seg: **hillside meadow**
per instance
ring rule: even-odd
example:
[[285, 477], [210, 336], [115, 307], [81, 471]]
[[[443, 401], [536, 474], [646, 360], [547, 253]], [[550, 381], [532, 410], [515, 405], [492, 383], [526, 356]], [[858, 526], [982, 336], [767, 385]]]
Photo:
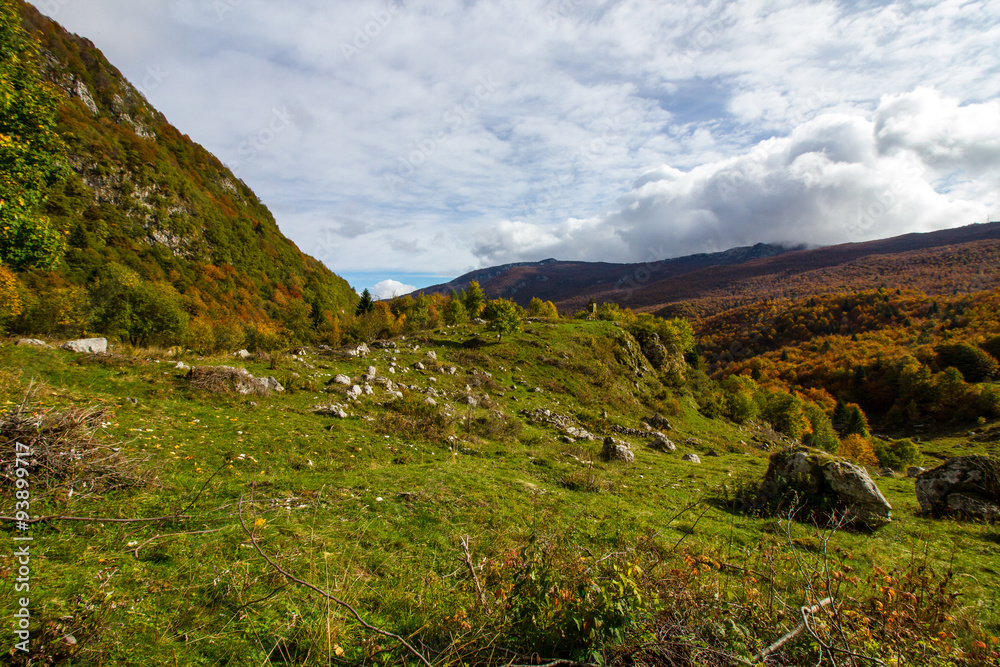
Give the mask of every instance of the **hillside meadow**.
[[[792, 442], [760, 419], [706, 418], [695, 368], [655, 372], [618, 321], [535, 319], [497, 341], [482, 325], [465, 324], [409, 333], [359, 356], [322, 346], [239, 358], [117, 345], [106, 356], [0, 343], [0, 402], [3, 408], [3, 516], [13, 516], [12, 440], [26, 440], [49, 457], [31, 469], [31, 653], [10, 650], [10, 664], [132, 665], [605, 664], [705, 665], [782, 664], [996, 665], [1000, 624], [1000, 533], [995, 525], [920, 515], [912, 478], [873, 477], [893, 508], [893, 522], [871, 533], [815, 524], [792, 504], [769, 516], [743, 510], [768, 465], [768, 455]], [[918, 464], [930, 468], [954, 453], [997, 453], [990, 426], [941, 422], [920, 440]], [[279, 382], [284, 391], [260, 395], [197, 388], [185, 367], [234, 365]], [[601, 461], [601, 439], [608, 434], [631, 445], [632, 464]], [[677, 451], [656, 451], [644, 424], [654, 417]], [[555, 423], [591, 432], [597, 440], [568, 437]], [[17, 570], [5, 559], [0, 574], [12, 591]], [[0, 613], [12, 619], [17, 600], [3, 595]], [[17, 641], [8, 622], [2, 634], [5, 652]], [[4, 520], [5, 540], [23, 534]], [[354, 384], [372, 391], [348, 398]]]

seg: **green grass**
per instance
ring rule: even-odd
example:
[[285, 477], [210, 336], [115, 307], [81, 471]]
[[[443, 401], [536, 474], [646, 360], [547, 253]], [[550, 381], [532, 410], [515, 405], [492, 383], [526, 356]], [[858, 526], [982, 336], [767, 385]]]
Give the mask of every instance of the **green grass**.
[[[946, 634], [925, 651], [926, 665], [961, 648], [975, 665], [974, 643], [1000, 634], [1000, 538], [994, 526], [921, 517], [909, 478], [876, 479], [893, 508], [893, 523], [873, 534], [839, 531], [831, 536], [805, 524], [740, 514], [724, 498], [764, 475], [768, 455], [753, 448], [754, 430], [700, 416], [692, 399], [651, 376], [635, 377], [615, 360], [610, 323], [576, 322], [526, 325], [526, 331], [473, 351], [461, 346], [478, 328], [457, 326], [398, 342], [400, 350], [373, 350], [369, 359], [340, 359], [310, 352], [303, 363], [286, 356], [275, 371], [266, 362], [180, 357], [186, 364], [241, 364], [256, 376], [278, 376], [290, 391], [266, 397], [219, 396], [190, 388], [171, 356], [89, 359], [61, 351], [0, 345], [0, 403], [18, 403], [33, 382], [41, 407], [107, 405], [110, 417], [99, 437], [118, 443], [129, 456], [144, 458], [149, 485], [127, 492], [34, 494], [31, 514], [115, 518], [191, 516], [152, 524], [52, 521], [33, 528], [31, 609], [37, 657], [79, 665], [262, 665], [285, 657], [294, 664], [413, 662], [393, 641], [364, 630], [342, 607], [287, 581], [264, 561], [240, 526], [239, 509], [262, 547], [280, 566], [355, 606], [370, 623], [425, 644], [424, 652], [438, 664], [518, 662], [497, 647], [552, 657], [614, 662], [650, 643], [654, 628], [677, 628], [673, 642], [698, 659], [697, 646], [748, 656], [792, 627], [818, 576], [840, 571], [840, 595], [877, 618], [875, 600], [891, 611], [905, 572], [934, 573], [917, 606], [936, 615], [920, 632]], [[670, 416], [676, 454], [647, 449], [643, 439], [624, 436], [636, 455], [628, 467], [599, 461], [600, 442], [562, 442], [556, 429], [528, 422], [518, 411], [548, 408], [603, 436], [614, 425], [633, 427], [655, 411]], [[340, 393], [325, 393], [326, 382], [340, 372], [357, 379], [369, 365], [407, 389], [407, 400], [390, 405], [384, 389], [349, 406]], [[967, 429], [921, 437], [927, 467], [954, 450]], [[801, 637], [776, 657], [815, 660], [815, 644]], [[896, 635], [876, 629], [867, 651], [886, 657]], [[313, 414], [312, 406], [334, 402], [347, 406], [347, 420]], [[487, 595], [483, 605], [466, 563], [462, 537]], [[473, 411], [457, 402], [468, 384], [481, 403]], [[960, 452], [995, 452], [995, 443], [974, 441]], [[13, 488], [6, 483], [2, 503], [5, 516], [13, 510]], [[0, 600], [0, 614], [14, 614], [14, 593]], [[427, 387], [439, 392], [434, 408], [422, 402]], [[5, 561], [0, 572], [12, 591], [14, 572]], [[679, 460], [688, 451], [701, 455], [701, 466]], [[883, 570], [896, 584], [873, 583]], [[730, 622], [720, 619], [718, 605], [728, 605]], [[935, 594], [960, 593], [945, 605]], [[454, 364], [455, 376], [433, 371]], [[684, 624], [671, 614], [687, 609]], [[8, 623], [2, 640], [13, 645]]]

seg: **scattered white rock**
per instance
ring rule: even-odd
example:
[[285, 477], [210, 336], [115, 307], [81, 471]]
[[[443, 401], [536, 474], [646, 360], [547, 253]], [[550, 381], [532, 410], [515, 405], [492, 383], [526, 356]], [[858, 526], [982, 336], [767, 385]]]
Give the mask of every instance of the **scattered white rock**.
[[682, 460], [685, 461], [697, 464], [701, 463], [700, 457], [696, 454], [690, 453], [682, 456]]
[[91, 338], [89, 339], [81, 339], [69, 341], [62, 345], [62, 348], [78, 353], [103, 354], [107, 353], [107, 338]]
[[333, 382], [337, 384], [340, 384], [348, 386], [352, 384], [351, 378], [343, 374], [339, 374], [334, 377]]
[[232, 354], [242, 359], [246, 359], [250, 357], [251, 353], [246, 349], [242, 349]]
[[35, 339], [22, 338], [17, 341], [15, 345], [25, 345], [41, 347], [47, 348], [51, 348], [51, 345], [41, 340]]

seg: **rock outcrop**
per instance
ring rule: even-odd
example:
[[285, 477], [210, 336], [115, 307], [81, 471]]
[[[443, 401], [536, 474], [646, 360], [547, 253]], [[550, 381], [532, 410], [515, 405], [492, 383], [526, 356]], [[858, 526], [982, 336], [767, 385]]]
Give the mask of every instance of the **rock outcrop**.
[[971, 455], [950, 458], [942, 465], [919, 474], [916, 478], [915, 489], [918, 502], [925, 512], [938, 515], [953, 514], [991, 522], [1000, 520], [1000, 459], [986, 456]]
[[759, 488], [756, 503], [759, 508], [767, 507], [789, 509], [793, 504], [800, 507], [799, 512], [806, 511], [810, 519], [837, 520], [842, 517], [848, 525], [870, 529], [875, 529], [890, 522], [892, 508], [864, 468], [845, 459], [833, 456], [820, 450], [801, 446], [777, 452], [771, 456], [769, 467]]
[[62, 345], [62, 348], [78, 353], [103, 354], [107, 353], [107, 338], [91, 338], [89, 339], [81, 339], [69, 341]]
[[634, 454], [627, 443], [611, 437], [606, 437], [603, 442], [603, 446], [601, 454], [602, 459], [606, 461], [615, 462], [630, 463], [634, 461]]

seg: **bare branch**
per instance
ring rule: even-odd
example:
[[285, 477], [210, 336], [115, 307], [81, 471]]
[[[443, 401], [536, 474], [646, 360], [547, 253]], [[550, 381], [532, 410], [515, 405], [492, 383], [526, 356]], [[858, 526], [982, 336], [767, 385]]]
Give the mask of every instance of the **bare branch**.
[[242, 513], [243, 498], [240, 499], [237, 515], [242, 528], [250, 540], [251, 544], [264, 560], [276, 571], [291, 581], [315, 592], [348, 610], [363, 627], [377, 634], [394, 639], [404, 646], [411, 654], [427, 667], [432, 667], [431, 663], [416, 649], [401, 636], [377, 627], [365, 621], [355, 608], [348, 603], [332, 595], [320, 588], [291, 574], [276, 563], [267, 555], [258, 543], [252, 532], [248, 529], [244, 521]]

